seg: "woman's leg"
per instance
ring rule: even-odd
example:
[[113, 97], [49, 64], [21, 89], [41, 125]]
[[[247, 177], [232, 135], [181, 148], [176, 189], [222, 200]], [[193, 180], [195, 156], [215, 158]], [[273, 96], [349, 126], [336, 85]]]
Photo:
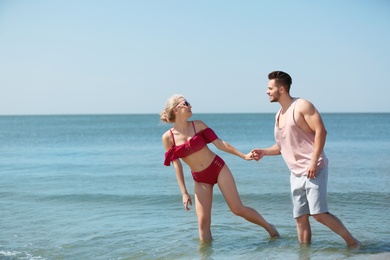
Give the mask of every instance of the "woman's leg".
[[222, 169], [219, 175], [218, 180], [218, 185], [231, 211], [235, 214], [242, 217], [251, 222], [261, 226], [268, 232], [271, 237], [279, 237], [279, 234], [274, 226], [266, 221], [257, 211], [249, 207], [244, 206], [242, 203], [238, 193], [234, 178], [229, 168], [225, 165]]
[[212, 203], [213, 189], [213, 185], [208, 184], [204, 183], [200, 183], [195, 181], [194, 184], [195, 203], [198, 220], [199, 236], [200, 240], [205, 241], [212, 241], [211, 228], [210, 230], [211, 222], [211, 211]]

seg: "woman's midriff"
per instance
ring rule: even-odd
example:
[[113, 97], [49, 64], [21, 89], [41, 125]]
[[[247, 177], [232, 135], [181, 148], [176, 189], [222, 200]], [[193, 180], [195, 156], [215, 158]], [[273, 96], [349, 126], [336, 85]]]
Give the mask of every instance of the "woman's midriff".
[[190, 168], [192, 172], [199, 172], [209, 167], [213, 161], [216, 154], [213, 152], [206, 146], [200, 150], [182, 159]]

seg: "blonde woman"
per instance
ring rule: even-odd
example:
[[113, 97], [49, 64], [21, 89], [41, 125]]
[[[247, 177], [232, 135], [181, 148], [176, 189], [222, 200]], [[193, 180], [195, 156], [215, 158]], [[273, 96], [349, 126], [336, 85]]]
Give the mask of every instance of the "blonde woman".
[[191, 105], [182, 95], [174, 95], [167, 101], [165, 109], [161, 113], [161, 119], [163, 122], [172, 123], [173, 127], [164, 133], [162, 137], [162, 141], [166, 150], [164, 165], [169, 166], [172, 161], [176, 173], [176, 177], [182, 194], [182, 199], [185, 210], [190, 210], [189, 206], [193, 204], [186, 187], [181, 160], [190, 167], [194, 181], [194, 190], [196, 211], [198, 219], [199, 236], [201, 241], [212, 241], [211, 227], [211, 213], [213, 188], [217, 183], [231, 211], [235, 214], [244, 218], [249, 221], [262, 227], [267, 231], [272, 238], [279, 237], [279, 233], [273, 225], [269, 223], [255, 210], [249, 207], [243, 205], [239, 196], [233, 176], [223, 159], [210, 150], [207, 144], [212, 143], [220, 150], [236, 155], [246, 160], [253, 160], [252, 153], [244, 154], [226, 142], [218, 138], [214, 131], [203, 122], [199, 120], [193, 121], [187, 120], [192, 116]]

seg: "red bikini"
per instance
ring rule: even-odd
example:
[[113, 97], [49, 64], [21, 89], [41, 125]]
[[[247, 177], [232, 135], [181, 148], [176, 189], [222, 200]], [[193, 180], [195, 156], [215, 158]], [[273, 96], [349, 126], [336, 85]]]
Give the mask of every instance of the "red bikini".
[[[165, 158], [164, 165], [170, 166], [170, 162], [180, 158], [183, 158], [188, 156], [195, 152], [199, 151], [209, 143], [213, 142], [215, 140], [219, 138], [211, 128], [207, 128], [197, 133], [193, 121], [192, 122], [195, 134], [192, 138], [182, 145], [176, 146], [174, 136], [170, 129], [174, 145], [165, 153]], [[213, 184], [217, 183], [219, 173], [225, 164], [222, 158], [216, 155], [213, 161], [207, 168], [202, 171], [198, 172], [192, 172], [193, 177], [195, 181], [200, 182], [206, 183]]]

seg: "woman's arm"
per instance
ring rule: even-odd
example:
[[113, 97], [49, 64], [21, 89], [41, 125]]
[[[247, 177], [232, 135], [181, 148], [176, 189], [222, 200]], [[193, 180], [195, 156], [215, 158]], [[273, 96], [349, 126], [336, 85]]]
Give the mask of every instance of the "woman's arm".
[[186, 211], [189, 211], [190, 210], [189, 205], [193, 206], [192, 205], [192, 201], [190, 196], [188, 193], [186, 186], [184, 177], [184, 173], [181, 161], [178, 159], [172, 162], [176, 173], [176, 176], [179, 187], [182, 194], [182, 201]]
[[[222, 140], [218, 138], [211, 142], [218, 148], [218, 149], [226, 152], [240, 157], [246, 160], [253, 160], [252, 155], [252, 153], [245, 154], [241, 152], [231, 145], [225, 141]], [[204, 121], [198, 120], [194, 121], [197, 130], [198, 128], [199, 130], [200, 131], [204, 130], [209, 127], [203, 122]], [[216, 134], [215, 137], [217, 137]]]
[[[182, 198], [183, 204], [186, 210], [190, 210], [189, 205], [193, 206], [192, 205], [192, 203], [190, 195], [189, 195], [185, 184], [184, 173], [182, 165], [180, 159], [179, 159], [172, 161], [175, 170], [176, 176], [177, 181], [181, 192], [182, 194]], [[172, 143], [169, 131], [167, 131], [162, 137], [162, 141], [164, 146], [167, 152], [171, 148], [173, 144]]]
[[212, 142], [218, 149], [226, 152], [240, 157], [246, 160], [253, 160], [252, 153], [245, 154], [241, 152], [231, 145], [225, 141], [220, 139], [217, 139]]

